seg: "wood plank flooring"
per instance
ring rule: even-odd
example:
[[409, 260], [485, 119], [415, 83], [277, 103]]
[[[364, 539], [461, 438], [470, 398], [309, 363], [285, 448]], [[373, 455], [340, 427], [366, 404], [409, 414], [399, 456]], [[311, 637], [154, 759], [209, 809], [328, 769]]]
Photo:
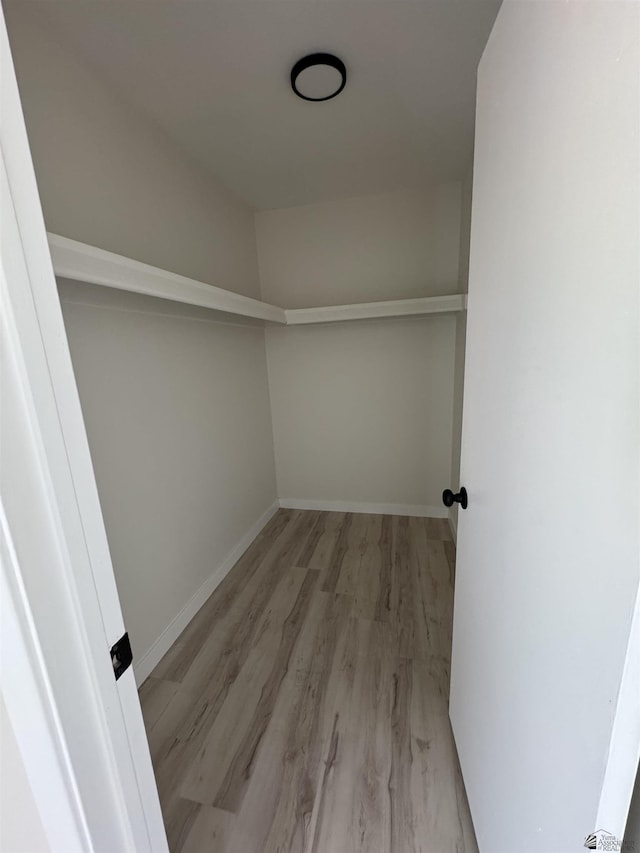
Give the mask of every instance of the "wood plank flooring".
[[455, 554], [447, 523], [441, 520], [280, 509], [139, 690], [171, 853], [415, 853], [473, 853], [477, 848], [447, 713], [449, 679]]

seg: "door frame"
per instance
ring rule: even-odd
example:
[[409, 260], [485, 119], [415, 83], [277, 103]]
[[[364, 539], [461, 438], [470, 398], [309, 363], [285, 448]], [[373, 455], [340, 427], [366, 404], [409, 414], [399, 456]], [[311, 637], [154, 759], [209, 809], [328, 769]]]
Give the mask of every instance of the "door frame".
[[0, 543], [2, 547], [2, 688], [9, 716], [51, 849], [79, 850], [166, 851], [168, 847], [132, 667], [115, 681], [109, 650], [125, 631], [58, 295], [4, 19], [0, 9], [0, 156], [2, 219], [0, 254], [1, 330], [5, 364], [2, 388], [4, 439]]

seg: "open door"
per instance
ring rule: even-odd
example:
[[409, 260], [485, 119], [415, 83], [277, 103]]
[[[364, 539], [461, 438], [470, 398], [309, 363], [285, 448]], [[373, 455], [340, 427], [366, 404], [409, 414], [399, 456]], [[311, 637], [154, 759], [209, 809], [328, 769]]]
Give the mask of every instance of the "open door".
[[139, 702], [131, 667], [116, 682], [110, 649], [125, 632], [61, 313], [4, 21], [0, 11], [1, 113], [0, 118], [1, 236], [0, 254], [2, 377], [2, 500], [0, 508], [0, 544], [2, 551], [2, 687], [5, 701], [51, 850], [164, 851], [167, 845]]
[[639, 571], [639, 531], [640, 5], [633, 2], [507, 2], [500, 12], [479, 67], [478, 83], [461, 476], [470, 501], [459, 522], [450, 713], [481, 853], [569, 853], [587, 848], [619, 850], [638, 762], [640, 738], [640, 642], [637, 606]]

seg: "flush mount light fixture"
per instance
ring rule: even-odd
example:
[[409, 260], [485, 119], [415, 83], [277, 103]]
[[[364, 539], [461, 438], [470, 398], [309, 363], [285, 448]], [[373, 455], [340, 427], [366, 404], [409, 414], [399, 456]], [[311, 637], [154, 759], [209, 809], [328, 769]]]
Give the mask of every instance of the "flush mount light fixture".
[[302, 58], [296, 62], [291, 71], [291, 86], [296, 95], [305, 100], [318, 102], [328, 100], [337, 96], [345, 87], [347, 75], [345, 64], [334, 55], [325, 53], [315, 53]]

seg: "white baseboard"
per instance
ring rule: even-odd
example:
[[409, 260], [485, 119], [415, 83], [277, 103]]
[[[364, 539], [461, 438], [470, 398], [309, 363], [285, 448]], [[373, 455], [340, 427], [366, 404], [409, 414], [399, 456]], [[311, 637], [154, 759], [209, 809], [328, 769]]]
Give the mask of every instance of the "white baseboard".
[[425, 505], [363, 503], [343, 501], [326, 501], [309, 499], [281, 498], [279, 502], [280, 507], [290, 509], [302, 509], [326, 511], [398, 515], [405, 516], [439, 518], [446, 518], [449, 512], [445, 507]]
[[280, 507], [276, 500], [249, 529], [231, 550], [205, 582], [167, 626], [153, 644], [134, 664], [135, 681], [138, 686], [146, 679], [224, 578]]
[[452, 534], [454, 543], [458, 542], [457, 541], [457, 517], [454, 517], [453, 514], [448, 514], [448, 520], [449, 524]]

